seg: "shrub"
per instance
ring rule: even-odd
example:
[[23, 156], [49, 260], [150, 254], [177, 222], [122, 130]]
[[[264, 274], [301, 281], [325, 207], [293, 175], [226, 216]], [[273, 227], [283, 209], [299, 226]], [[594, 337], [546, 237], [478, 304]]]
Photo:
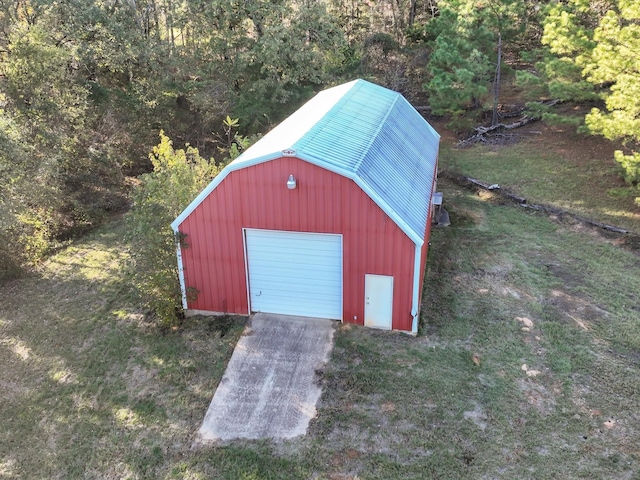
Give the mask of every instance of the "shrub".
[[175, 150], [170, 139], [160, 131], [160, 143], [154, 147], [149, 156], [153, 166], [153, 172], [140, 176], [140, 183], [135, 189], [133, 197], [133, 207], [128, 217], [128, 230], [132, 247], [132, 277], [134, 284], [147, 307], [153, 311], [161, 327], [168, 327], [176, 324], [182, 317], [181, 296], [176, 258], [176, 239], [170, 224], [202, 189], [206, 186], [219, 171], [213, 160], [207, 160], [201, 157], [197, 149], [187, 145], [186, 149]]

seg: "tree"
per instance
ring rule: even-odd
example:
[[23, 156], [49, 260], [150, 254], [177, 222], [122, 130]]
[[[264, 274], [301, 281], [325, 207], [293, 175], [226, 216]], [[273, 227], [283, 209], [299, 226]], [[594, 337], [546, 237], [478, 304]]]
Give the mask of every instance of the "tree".
[[[99, 223], [108, 212], [124, 207], [125, 201], [122, 195], [123, 178], [119, 162], [121, 156], [111, 154], [109, 138], [105, 138], [104, 117], [93, 103], [91, 82], [87, 82], [85, 65], [78, 42], [69, 36], [62, 35], [59, 28], [53, 28], [59, 20], [52, 8], [38, 10], [38, 15], [14, 23], [2, 34], [6, 49], [0, 53], [0, 88], [3, 94], [4, 113], [11, 121], [15, 134], [29, 151], [29, 161], [15, 165], [24, 169], [19, 177], [25, 179], [25, 187], [29, 187], [29, 207], [19, 215], [19, 220], [27, 229], [26, 259], [35, 260], [47, 253], [50, 247]], [[55, 191], [55, 195], [43, 196], [40, 192]]]
[[3, 102], [3, 141], [0, 145], [0, 154], [11, 173], [10, 194], [13, 244], [22, 246], [14, 254], [15, 258], [30, 261], [37, 260], [47, 253], [51, 244], [63, 231], [65, 206], [67, 202], [64, 195], [65, 169], [77, 148], [76, 131], [82, 129], [86, 110], [88, 91], [74, 81], [73, 52], [52, 42], [50, 37], [38, 23], [30, 24], [26, 22], [13, 26], [5, 38], [7, 48], [0, 62], [1, 83]]
[[158, 130], [150, 127], [160, 118], [171, 118], [172, 105], [160, 84], [167, 78], [157, 60], [162, 57], [163, 38], [158, 38], [154, 15], [146, 15], [155, 2], [95, 2], [91, 0], [73, 0], [65, 2], [51, 2], [47, 0], [4, 1], [0, 5], [0, 95], [2, 107], [0, 126], [0, 169], [10, 180], [1, 193], [3, 234], [9, 238], [10, 258], [18, 264], [36, 261], [48, 253], [50, 249], [100, 223], [112, 212], [125, 208], [125, 169], [134, 166], [147, 168], [148, 160], [139, 161], [152, 145], [151, 134]]
[[[621, 140], [628, 151], [615, 151], [615, 158], [623, 167], [627, 180], [636, 183], [640, 181], [640, 56], [640, 4], [632, 0], [620, 0], [598, 3], [599, 8], [593, 8], [588, 0], [573, 0], [565, 4], [557, 4], [550, 8], [545, 23], [544, 42], [556, 57], [548, 64], [564, 66], [574, 79], [579, 78], [578, 89], [561, 88], [566, 96], [573, 99], [598, 98], [604, 100], [604, 108], [594, 107], [585, 118], [586, 128], [590, 133], [601, 135], [611, 140]], [[553, 74], [556, 70], [550, 67], [547, 71], [551, 72], [554, 82], [562, 81], [568, 78]]]
[[525, 31], [528, 14], [525, 3], [514, 0], [448, 0], [439, 2], [439, 14], [426, 22], [424, 39], [431, 51], [426, 67], [427, 79], [424, 87], [429, 96], [429, 101], [435, 114], [444, 115], [462, 116], [470, 109], [478, 109], [487, 93], [492, 77], [494, 81], [494, 109], [496, 105], [499, 88], [502, 48], [506, 48]]
[[332, 70], [337, 69], [342, 62], [341, 54], [344, 44], [344, 36], [321, 2], [282, 2], [278, 4], [255, 2], [260, 3], [247, 12], [255, 31], [255, 40], [251, 41], [241, 57], [243, 64], [243, 70], [238, 79], [238, 99], [234, 111], [253, 131], [260, 125], [262, 130], [272, 122], [284, 118], [289, 111], [310, 97], [314, 91], [330, 81]]
[[609, 10], [594, 33], [595, 47], [592, 52], [592, 61], [585, 66], [584, 73], [590, 83], [611, 85], [604, 95], [606, 111], [594, 107], [584, 120], [590, 131], [604, 136], [612, 140], [622, 140], [629, 149], [631, 154], [626, 154], [622, 151], [615, 151], [615, 158], [623, 167], [627, 180], [640, 183], [640, 58], [638, 54], [640, 48], [640, 4], [625, 0], [618, 3], [619, 10]]
[[491, 66], [488, 50], [488, 45], [492, 44], [492, 34], [479, 19], [468, 7], [473, 7], [470, 3], [452, 1], [440, 4], [440, 14], [427, 22], [425, 26], [427, 43], [431, 50], [426, 68], [428, 80], [424, 87], [428, 94], [433, 113], [437, 115], [460, 115], [470, 107], [477, 107], [481, 97], [487, 93], [487, 82]]
[[549, 92], [552, 97], [567, 101], [592, 101], [597, 99], [598, 95], [593, 85], [585, 79], [583, 75], [584, 63], [595, 45], [593, 38], [594, 30], [602, 13], [595, 9], [590, 9], [588, 0], [572, 0], [565, 4], [558, 3], [548, 6], [544, 21], [544, 30], [542, 41], [553, 55], [546, 58], [540, 65], [542, 71], [549, 80]]
[[46, 218], [41, 218], [46, 205], [55, 205], [58, 192], [54, 184], [48, 181], [51, 173], [48, 167], [35, 160], [32, 154], [34, 149], [28, 147], [28, 142], [22, 137], [20, 128], [5, 111], [0, 110], [0, 176], [4, 179], [0, 184], [0, 279], [14, 275], [25, 262], [36, 259], [48, 249]]

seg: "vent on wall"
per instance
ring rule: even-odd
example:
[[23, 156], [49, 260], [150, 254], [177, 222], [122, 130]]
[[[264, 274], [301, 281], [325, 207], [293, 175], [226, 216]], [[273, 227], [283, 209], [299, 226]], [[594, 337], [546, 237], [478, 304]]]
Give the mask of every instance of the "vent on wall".
[[435, 208], [433, 216], [433, 225], [436, 227], [445, 227], [450, 225], [450, 218], [448, 213], [446, 209], [442, 206], [443, 202], [443, 192], [435, 192], [432, 197], [432, 203]]

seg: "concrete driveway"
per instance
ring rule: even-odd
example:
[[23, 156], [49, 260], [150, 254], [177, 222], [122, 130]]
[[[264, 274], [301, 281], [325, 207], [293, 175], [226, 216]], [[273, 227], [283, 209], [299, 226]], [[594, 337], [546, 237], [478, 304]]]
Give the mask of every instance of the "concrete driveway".
[[286, 439], [306, 434], [309, 422], [316, 415], [316, 405], [321, 393], [315, 371], [327, 363], [333, 344], [334, 322], [330, 320], [260, 313], [256, 313], [251, 319], [236, 347], [207, 412], [199, 434], [201, 441], [224, 441], [242, 438], [251, 439]]

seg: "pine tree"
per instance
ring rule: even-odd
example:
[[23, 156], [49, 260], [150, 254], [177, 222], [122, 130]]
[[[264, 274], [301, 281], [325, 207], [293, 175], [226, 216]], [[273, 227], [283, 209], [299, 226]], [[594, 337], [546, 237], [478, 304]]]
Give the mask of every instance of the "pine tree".
[[496, 106], [499, 90], [501, 54], [503, 47], [508, 47], [526, 28], [527, 11], [525, 3], [515, 0], [491, 0], [480, 2], [473, 0], [448, 0], [439, 3], [440, 14], [425, 24], [425, 37], [431, 52], [426, 69], [430, 80], [423, 86], [429, 95], [430, 103], [434, 113], [442, 115], [459, 115], [468, 109], [481, 107], [493, 79], [494, 110]]
[[587, 0], [572, 0], [564, 4], [556, 4], [550, 7], [546, 18], [543, 41], [555, 57], [546, 63], [546, 71], [551, 77], [551, 89], [558, 97], [573, 100], [600, 99], [604, 101], [605, 108], [593, 108], [585, 118], [586, 127], [590, 133], [601, 135], [612, 140], [621, 140], [628, 151], [615, 151], [615, 158], [623, 167], [627, 180], [635, 183], [640, 181], [640, 56], [640, 4], [634, 0], [616, 0], [593, 5]]

